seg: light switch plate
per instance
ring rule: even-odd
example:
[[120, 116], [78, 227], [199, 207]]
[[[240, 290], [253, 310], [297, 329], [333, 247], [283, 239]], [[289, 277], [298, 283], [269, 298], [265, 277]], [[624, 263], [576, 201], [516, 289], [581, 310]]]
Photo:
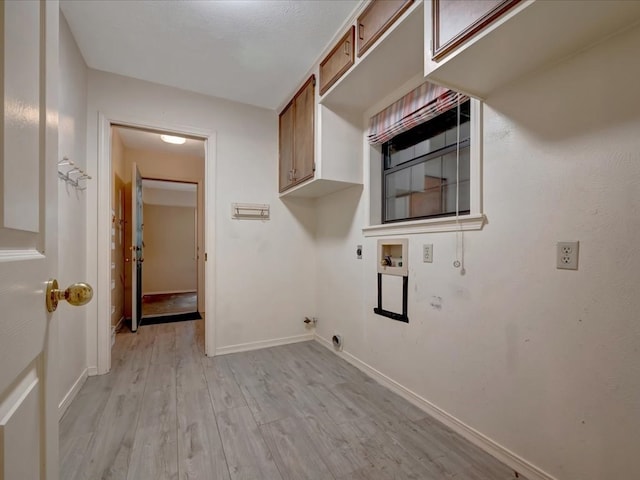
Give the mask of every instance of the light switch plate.
[[433, 244], [423, 244], [423, 262], [426, 263], [433, 263]]

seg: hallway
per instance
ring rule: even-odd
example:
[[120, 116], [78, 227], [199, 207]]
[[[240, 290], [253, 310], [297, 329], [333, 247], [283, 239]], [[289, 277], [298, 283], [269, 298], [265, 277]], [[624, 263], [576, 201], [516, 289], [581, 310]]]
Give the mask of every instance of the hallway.
[[60, 423], [61, 478], [65, 480], [127, 479], [132, 480], [181, 479], [302, 479], [374, 480], [407, 479], [506, 480], [514, 478], [514, 472], [315, 342], [308, 342], [211, 358], [204, 357], [203, 320], [141, 327], [137, 334], [119, 333], [113, 352], [113, 366], [111, 374], [89, 378]]

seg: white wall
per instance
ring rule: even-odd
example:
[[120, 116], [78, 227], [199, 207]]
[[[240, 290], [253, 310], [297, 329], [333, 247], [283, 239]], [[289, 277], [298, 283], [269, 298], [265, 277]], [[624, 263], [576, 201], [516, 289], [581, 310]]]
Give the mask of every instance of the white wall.
[[154, 205], [175, 206], [197, 208], [198, 204], [197, 197], [197, 190], [194, 185], [193, 191], [164, 189], [160, 188], [152, 188], [144, 186], [144, 179], [143, 181], [143, 201], [145, 204]]
[[[456, 233], [409, 235], [409, 325], [372, 314], [376, 301], [375, 238], [363, 238], [360, 228], [365, 224], [365, 199], [359, 188], [342, 191], [318, 201], [317, 245], [318, 333], [325, 338], [342, 332], [346, 351], [559, 480], [621, 479], [640, 471], [637, 448], [640, 443], [640, 298], [638, 294], [640, 229], [640, 100], [637, 90], [640, 63], [635, 60], [640, 49], [640, 28], [616, 37], [558, 65], [520, 81], [488, 98], [484, 110], [484, 210], [489, 222], [482, 230], [464, 234], [466, 276], [455, 269]], [[555, 243], [568, 240], [580, 240], [580, 270], [564, 271], [555, 269]], [[434, 244], [434, 264], [421, 262], [422, 243]], [[355, 245], [364, 244], [364, 260], [356, 260]]]
[[[87, 95], [87, 68], [69, 29], [65, 17], [60, 13], [60, 73], [59, 150], [59, 158], [66, 156], [78, 166], [86, 171], [91, 172], [86, 166], [86, 117]], [[59, 179], [58, 186], [58, 213], [59, 257], [58, 280], [62, 288], [76, 282], [87, 280], [85, 253], [85, 238], [86, 192], [79, 191]], [[59, 353], [60, 362], [59, 373], [59, 399], [61, 403], [87, 368], [86, 336], [86, 329], [88, 309], [84, 307], [72, 307], [63, 302], [58, 310], [60, 322], [59, 339], [60, 344]]]
[[[279, 200], [277, 190], [277, 116], [275, 112], [224, 100], [208, 97], [133, 79], [89, 70], [88, 138], [89, 169], [96, 167], [98, 111], [112, 119], [125, 118], [153, 126], [159, 123], [184, 126], [217, 132], [216, 151], [215, 232], [216, 250], [210, 260], [215, 262], [216, 277], [215, 306], [217, 348], [245, 343], [265, 341], [305, 334], [303, 317], [315, 312], [313, 241], [315, 223], [313, 207], [307, 202], [283, 202]], [[231, 220], [229, 207], [232, 202], [271, 203], [271, 220], [266, 222]], [[90, 277], [96, 279], [97, 229], [93, 213], [97, 208], [97, 190], [88, 191], [90, 214], [87, 218], [89, 231], [88, 252]], [[89, 338], [97, 338], [96, 325], [93, 321], [89, 326]], [[94, 341], [90, 346], [90, 363], [96, 365], [96, 353], [93, 349]], [[90, 318], [97, 318], [97, 311], [93, 311]]]
[[142, 288], [143, 294], [197, 291], [196, 244], [196, 209], [192, 207], [157, 205], [145, 203], [143, 207], [144, 237], [144, 259], [142, 281]]

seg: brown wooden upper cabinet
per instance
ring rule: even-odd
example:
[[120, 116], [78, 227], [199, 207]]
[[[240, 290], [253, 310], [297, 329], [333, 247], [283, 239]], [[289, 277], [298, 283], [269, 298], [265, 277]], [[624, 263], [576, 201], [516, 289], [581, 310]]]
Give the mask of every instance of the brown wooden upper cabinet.
[[[358, 52], [358, 57], [362, 56], [379, 37], [392, 25], [413, 2], [413, 0], [372, 0], [360, 15], [357, 20]], [[397, 53], [401, 55], [402, 51]]]
[[314, 156], [314, 129], [315, 107], [315, 75], [312, 75], [296, 94], [291, 101], [280, 114], [279, 121], [279, 191], [282, 192], [314, 176], [315, 167]]
[[354, 45], [355, 27], [353, 25], [320, 64], [319, 70], [320, 88], [320, 95], [322, 95], [353, 65], [355, 60], [354, 55], [355, 48]]
[[487, 27], [498, 18], [522, 0], [432, 0], [432, 59], [438, 60], [452, 51]]

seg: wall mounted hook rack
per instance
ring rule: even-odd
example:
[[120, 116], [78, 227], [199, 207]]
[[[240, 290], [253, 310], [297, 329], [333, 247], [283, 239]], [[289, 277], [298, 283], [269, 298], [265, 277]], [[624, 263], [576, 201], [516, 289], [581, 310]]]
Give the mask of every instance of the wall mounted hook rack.
[[[57, 163], [58, 167], [58, 177], [78, 190], [86, 190], [86, 183], [82, 184], [79, 182], [91, 179], [92, 177], [75, 165], [75, 163], [67, 157], [62, 157], [64, 158]], [[71, 167], [65, 171], [60, 167]]]

